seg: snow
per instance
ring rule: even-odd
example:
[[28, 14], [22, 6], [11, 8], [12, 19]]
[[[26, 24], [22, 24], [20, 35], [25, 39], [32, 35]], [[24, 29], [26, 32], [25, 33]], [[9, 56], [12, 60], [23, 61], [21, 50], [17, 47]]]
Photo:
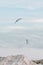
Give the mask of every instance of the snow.
[[19, 48], [21, 49], [15, 48], [12, 49], [8, 48], [0, 48], [0, 56], [4, 56], [13, 55], [18, 55], [19, 54], [20, 55], [21, 54], [28, 58], [29, 60], [33, 59], [31, 60], [35, 59], [33, 60], [42, 59], [43, 59], [43, 49], [39, 49], [29, 48]]

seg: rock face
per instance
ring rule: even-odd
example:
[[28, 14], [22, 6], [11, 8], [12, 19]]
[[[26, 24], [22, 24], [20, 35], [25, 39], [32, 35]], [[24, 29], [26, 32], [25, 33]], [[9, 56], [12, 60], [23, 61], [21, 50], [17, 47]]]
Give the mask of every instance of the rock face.
[[39, 60], [33, 60], [33, 62], [35, 62], [37, 64], [43, 64], [43, 59]]
[[37, 65], [37, 64], [29, 60], [25, 57], [22, 55], [18, 55], [14, 56], [10, 56], [4, 57], [0, 57], [0, 65]]

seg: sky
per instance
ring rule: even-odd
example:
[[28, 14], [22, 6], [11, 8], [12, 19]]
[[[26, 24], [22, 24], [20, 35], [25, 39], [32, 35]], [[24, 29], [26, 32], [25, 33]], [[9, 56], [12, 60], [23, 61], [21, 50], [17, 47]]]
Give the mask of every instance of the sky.
[[[17, 26], [18, 29], [20, 27], [21, 28], [23, 26], [25, 28], [24, 26], [28, 26], [29, 27], [29, 25], [34, 27], [35, 26], [36, 27], [38, 26], [38, 29], [40, 27], [42, 28], [43, 26], [42, 23], [43, 23], [43, 0], [8, 0], [6, 1], [6, 0], [2, 0], [0, 1], [0, 26], [2, 26], [2, 27], [4, 26], [8, 28], [8, 27], [12, 27], [12, 28], [15, 27], [16, 28], [15, 26]], [[17, 18], [21, 17], [22, 18], [21, 22], [17, 24], [14, 26], [14, 22]], [[32, 25], [30, 22], [34, 23], [35, 22], [36, 24], [35, 25], [34, 24]], [[38, 22], [41, 23], [41, 25], [39, 24], [37, 25]], [[26, 23], [24, 24], [24, 22]], [[30, 24], [28, 25], [28, 24]], [[33, 25], [34, 25], [34, 26]], [[19, 26], [19, 27], [18, 26]]]
[[[41, 49], [28, 48], [24, 47], [26, 48], [19, 49], [15, 48], [17, 49], [13, 49], [3, 48], [0, 49], [0, 56], [3, 57], [15, 55], [19, 54], [17, 55], [22, 55], [28, 59], [31, 60], [38, 60], [43, 59], [43, 50]], [[1, 50], [2, 50], [2, 51], [1, 52]]]
[[[43, 0], [0, 0], [0, 42], [7, 45], [6, 43], [10, 43], [8, 44], [12, 43], [13, 43], [13, 44], [19, 42], [17, 43], [21, 46], [19, 46], [16, 44], [14, 45], [19, 47], [23, 46], [23, 44], [26, 36], [27, 39], [28, 37], [28, 36], [33, 39], [34, 37], [37, 38], [38, 38], [37, 40], [32, 40], [30, 43], [32, 43], [31, 46], [32, 47], [36, 46], [34, 47], [39, 48], [43, 48]], [[20, 18], [21, 16], [22, 20], [21, 20], [15, 24], [16, 19]], [[20, 40], [23, 38], [24, 38], [24, 40]], [[40, 44], [39, 41], [39, 40], [38, 39], [41, 38], [40, 39]], [[34, 41], [38, 41], [38, 42], [37, 42]], [[19, 40], [18, 38], [19, 36]], [[11, 40], [12, 38], [12, 42]], [[14, 40], [15, 38], [15, 42]], [[37, 43], [39, 44], [35, 44]], [[10, 45], [12, 46], [12, 44]]]

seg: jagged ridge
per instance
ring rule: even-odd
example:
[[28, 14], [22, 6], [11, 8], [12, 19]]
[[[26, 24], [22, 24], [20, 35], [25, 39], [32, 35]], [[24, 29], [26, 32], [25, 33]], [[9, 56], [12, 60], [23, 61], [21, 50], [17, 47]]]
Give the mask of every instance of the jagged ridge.
[[22, 55], [18, 55], [12, 56], [13, 55], [5, 57], [0, 57], [0, 65], [35, 65], [37, 64], [29, 60], [25, 57]]

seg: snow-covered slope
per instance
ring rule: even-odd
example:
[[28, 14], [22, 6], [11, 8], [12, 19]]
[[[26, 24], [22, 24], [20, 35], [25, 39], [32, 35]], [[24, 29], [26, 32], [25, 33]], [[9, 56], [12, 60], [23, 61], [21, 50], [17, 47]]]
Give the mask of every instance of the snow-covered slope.
[[2, 57], [10, 55], [16, 55], [20, 54], [21, 56], [21, 54], [25, 56], [31, 60], [31, 59], [33, 60], [36, 59], [34, 60], [43, 59], [43, 49], [39, 49], [29, 48], [23, 48], [19, 49], [15, 48], [17, 49], [12, 48], [14, 49], [6, 48], [0, 48], [0, 56], [4, 56]]
[[10, 56], [4, 57], [0, 57], [0, 65], [37, 65], [37, 64], [29, 60], [27, 60], [29, 59], [22, 55], [17, 55], [15, 56]]

